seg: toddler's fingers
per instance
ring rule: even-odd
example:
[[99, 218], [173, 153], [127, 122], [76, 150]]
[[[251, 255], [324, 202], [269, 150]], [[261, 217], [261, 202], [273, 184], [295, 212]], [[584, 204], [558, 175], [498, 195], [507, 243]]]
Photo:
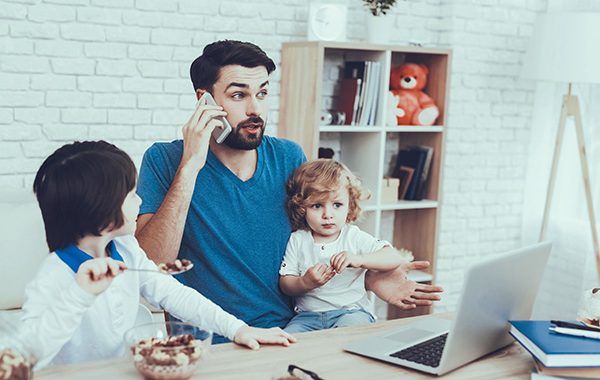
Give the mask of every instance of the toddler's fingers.
[[326, 274], [324, 278], [324, 282], [326, 282], [333, 278], [335, 276], [336, 272], [332, 270]]
[[346, 256], [343, 261], [340, 264], [337, 269], [338, 273], [342, 273], [349, 265], [349, 261], [350, 261]]
[[331, 267], [336, 267], [338, 259], [339, 259], [339, 254], [336, 254], [331, 257], [330, 262]]
[[341, 253], [337, 253], [337, 254], [332, 255], [330, 259], [330, 264], [333, 266], [335, 262], [338, 258], [340, 254]]
[[332, 266], [333, 270], [336, 270], [334, 271], [338, 272], [341, 266], [342, 261], [343, 263], [343, 258], [344, 257], [340, 256], [334, 262]]
[[319, 263], [314, 267], [316, 272], [320, 274], [324, 273], [327, 267], [323, 263]]

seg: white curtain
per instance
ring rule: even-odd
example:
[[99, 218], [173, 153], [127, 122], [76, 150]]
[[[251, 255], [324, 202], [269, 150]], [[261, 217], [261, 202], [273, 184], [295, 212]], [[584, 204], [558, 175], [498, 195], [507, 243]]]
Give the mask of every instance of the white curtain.
[[[542, 319], [559, 318], [570, 319], [575, 318], [581, 296], [584, 290], [593, 287], [600, 287], [600, 281], [597, 275], [583, 184], [581, 168], [573, 118], [568, 118], [563, 139], [546, 238], [553, 242], [553, 248], [534, 310], [533, 317]], [[524, 200], [523, 225], [523, 243], [527, 244], [538, 240], [547, 188], [563, 95], [567, 93], [567, 85], [555, 83], [538, 83], [535, 94], [531, 133], [528, 170]], [[572, 92], [579, 97], [590, 175], [596, 219], [600, 219], [600, 140], [600, 85], [573, 85]]]

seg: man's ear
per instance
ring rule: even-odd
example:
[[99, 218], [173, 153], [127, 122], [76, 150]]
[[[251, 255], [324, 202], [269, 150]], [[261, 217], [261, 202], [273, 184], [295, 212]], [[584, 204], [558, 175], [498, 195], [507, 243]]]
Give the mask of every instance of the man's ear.
[[196, 89], [196, 95], [198, 101], [200, 98], [206, 91], [205, 89]]

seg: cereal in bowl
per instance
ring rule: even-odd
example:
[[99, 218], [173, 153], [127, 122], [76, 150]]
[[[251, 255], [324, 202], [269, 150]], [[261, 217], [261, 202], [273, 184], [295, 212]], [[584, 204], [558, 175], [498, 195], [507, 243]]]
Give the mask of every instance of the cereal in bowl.
[[594, 288], [585, 291], [583, 295], [577, 315], [579, 320], [589, 325], [600, 328], [600, 288]]
[[13, 350], [8, 348], [0, 351], [0, 380], [27, 380], [32, 378], [31, 369], [32, 365], [25, 357]]
[[185, 334], [162, 339], [156, 338], [150, 338], [141, 340], [136, 344], [131, 347], [134, 363], [136, 367], [144, 377], [151, 379], [157, 379], [180, 380], [190, 378], [196, 367], [198, 360], [204, 355], [204, 349], [199, 342], [195, 340], [191, 334]]
[[158, 267], [161, 271], [172, 274], [176, 274], [184, 272], [189, 270], [193, 267], [193, 263], [189, 260], [185, 259], [177, 259], [173, 262], [167, 263], [162, 263], [158, 264]]

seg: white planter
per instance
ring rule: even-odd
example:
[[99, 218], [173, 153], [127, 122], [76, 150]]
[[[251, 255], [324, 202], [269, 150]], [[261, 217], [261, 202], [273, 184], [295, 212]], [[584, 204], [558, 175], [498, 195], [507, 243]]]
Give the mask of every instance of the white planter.
[[380, 43], [384, 44], [389, 42], [389, 37], [392, 32], [393, 20], [393, 15], [388, 13], [387, 15], [375, 16], [369, 14], [367, 17], [367, 41], [373, 43]]

